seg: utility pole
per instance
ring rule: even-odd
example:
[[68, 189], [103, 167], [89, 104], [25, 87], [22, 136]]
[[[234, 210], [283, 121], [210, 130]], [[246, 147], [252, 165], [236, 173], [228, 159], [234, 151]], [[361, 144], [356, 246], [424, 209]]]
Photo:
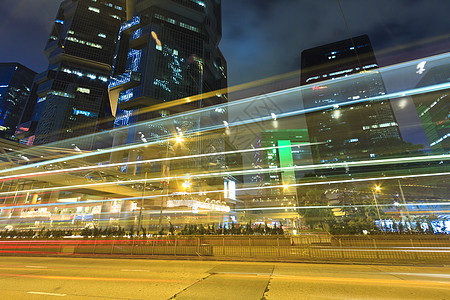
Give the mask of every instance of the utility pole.
[[145, 190], [146, 186], [147, 172], [145, 172], [145, 177], [143, 185], [143, 189], [142, 193], [140, 209], [139, 216], [138, 225], [138, 229], [137, 231], [139, 232], [141, 228], [142, 216], [143, 209], [144, 203]]

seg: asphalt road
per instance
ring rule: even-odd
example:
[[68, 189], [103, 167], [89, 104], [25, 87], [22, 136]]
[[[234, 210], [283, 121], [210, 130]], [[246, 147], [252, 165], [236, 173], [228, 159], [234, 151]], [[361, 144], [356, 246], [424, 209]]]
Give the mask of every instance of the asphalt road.
[[368, 265], [240, 262], [168, 260], [77, 258], [23, 257], [0, 257], [0, 299], [97, 299], [250, 299], [441, 299], [450, 299], [450, 268], [446, 267], [390, 266]]

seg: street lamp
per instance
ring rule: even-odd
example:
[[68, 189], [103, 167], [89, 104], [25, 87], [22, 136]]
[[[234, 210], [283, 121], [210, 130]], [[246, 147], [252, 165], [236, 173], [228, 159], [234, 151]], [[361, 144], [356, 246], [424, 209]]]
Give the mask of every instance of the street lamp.
[[[166, 145], [165, 157], [166, 159], [165, 165], [163, 165], [162, 170], [163, 177], [168, 177], [169, 175], [169, 170], [168, 163], [169, 153], [170, 139], [168, 139]], [[164, 200], [163, 197], [161, 197], [160, 208], [159, 222], [158, 229], [158, 233], [161, 232], [162, 228], [162, 213]], [[167, 199], [168, 195], [168, 184], [169, 186], [168, 180], [164, 180], [163, 183], [163, 194], [165, 189], [165, 196]], [[182, 134], [180, 131], [179, 133], [175, 138], [175, 142], [178, 143], [182, 143], [183, 141]]]
[[376, 208], [379, 220], [381, 221], [381, 218], [379, 210], [378, 203], [376, 197], [375, 192], [380, 192], [381, 190], [380, 186], [375, 186], [374, 189], [372, 189], [373, 198], [375, 203]]
[[143, 183], [143, 187], [141, 201], [139, 215], [138, 226], [137, 231], [138, 233], [141, 229], [142, 217], [143, 208], [144, 204], [145, 191], [146, 187], [147, 176], [147, 172], [145, 172], [145, 178]]
[[189, 187], [190, 189], [191, 183], [190, 181], [186, 181], [183, 183], [182, 184], [183, 189], [187, 190]]

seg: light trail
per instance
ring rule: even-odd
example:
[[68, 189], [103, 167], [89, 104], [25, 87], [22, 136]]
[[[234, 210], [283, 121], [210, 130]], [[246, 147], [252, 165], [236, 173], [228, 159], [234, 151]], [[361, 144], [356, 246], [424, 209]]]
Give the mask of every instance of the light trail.
[[[368, 102], [373, 102], [386, 100], [436, 91], [443, 90], [450, 88], [450, 82], [444, 83], [387, 94], [361, 99], [326, 105], [318, 107], [298, 110], [284, 113], [277, 115], [277, 118], [282, 118], [304, 114], [309, 112], [318, 111], [334, 108], [336, 105], [341, 106], [345, 106]], [[144, 147], [150, 145], [159, 144], [164, 140], [152, 142], [126, 145], [114, 148], [104, 149], [61, 158], [53, 159], [48, 161], [35, 163], [2, 170], [0, 170], [0, 174], [26, 169], [39, 167], [45, 165], [104, 154]], [[224, 104], [190, 112], [183, 113], [183, 117], [200, 114], [205, 112], [209, 112], [214, 109], [221, 108], [228, 108], [236, 105], [243, 104], [250, 101], [265, 100], [267, 96], [275, 97], [297, 92], [310, 88], [310, 85], [293, 88], [288, 90], [280, 91], [262, 96], [252, 97], [241, 100], [234, 101]], [[228, 127], [234, 127], [251, 123], [268, 121], [273, 119], [270, 113], [269, 115], [237, 122], [233, 122], [225, 126], [221, 124], [198, 129], [189, 133], [199, 134], [213, 130], [221, 129], [222, 130]], [[161, 123], [165, 123], [170, 124], [170, 122], [181, 116], [174, 115], [160, 120], [155, 120], [134, 125], [135, 127], [142, 126], [149, 126]], [[119, 129], [109, 131], [112, 134]], [[363, 76], [358, 74], [354, 76]], [[345, 79], [336, 79], [340, 81]], [[76, 142], [75, 138], [72, 142]]]
[[[328, 205], [316, 206], [288, 206], [268, 207], [248, 208], [238, 209], [234, 209], [235, 212], [246, 211], [253, 211], [274, 210], [288, 210], [288, 212], [292, 210], [303, 209], [323, 209], [348, 208], [350, 205]], [[389, 204], [377, 204], [379, 205], [371, 204], [356, 204], [349, 207], [355, 208], [374, 207], [378, 206], [379, 207], [387, 207], [385, 208], [408, 206], [403, 204], [399, 205]], [[424, 206], [435, 205], [450, 206], [450, 203], [414, 203], [414, 206]], [[419, 210], [418, 213], [422, 213]], [[409, 212], [412, 214], [415, 212]]]
[[[328, 184], [328, 185], [340, 183], [360, 182], [369, 181], [382, 181], [396, 179], [412, 178], [421, 177], [446, 176], [450, 175], [450, 172], [445, 172], [443, 173], [434, 173], [424, 174], [410, 175], [388, 176], [368, 178], [352, 179], [343, 180], [339, 180], [320, 182], [313, 182], [293, 184], [287, 185], [288, 187], [297, 187], [302, 186], [321, 185]], [[148, 199], [161, 197], [167, 195], [151, 195], [153, 196], [138, 197], [115, 199], [100, 200], [86, 201], [83, 203], [99, 203], [106, 202], [115, 201], [123, 199], [131, 200], [138, 199]], [[235, 190], [237, 191], [244, 191], [266, 189], [270, 189], [285, 188], [286, 185], [277, 185], [275, 186], [260, 186], [245, 188], [241, 188]], [[29, 205], [4, 206], [0, 206], [0, 209], [6, 209], [25, 208], [29, 207], [50, 206], [55, 206], [55, 203], [45, 203], [47, 204]], [[194, 192], [184, 194], [186, 195], [196, 195], [202, 194], [221, 193], [225, 192], [222, 188], [218, 190], [201, 192]], [[62, 206], [66, 202], [57, 202], [60, 204], [56, 204]], [[175, 196], [175, 194], [169, 194], [168, 197]], [[73, 201], [66, 204], [74, 205]], [[283, 209], [287, 209], [284, 206]]]
[[[265, 168], [259, 168], [240, 171], [230, 171], [212, 172], [196, 174], [191, 174], [190, 176], [195, 178], [210, 177], [219, 176], [217, 177], [243, 175], [248, 174], [278, 172], [289, 170], [308, 170], [323, 169], [338, 168], [362, 166], [367, 166], [391, 164], [420, 162], [427, 161], [439, 161], [448, 160], [450, 155], [445, 155], [419, 156], [414, 157], [398, 158], [375, 160], [370, 160], [355, 162], [350, 162], [327, 164], [321, 164], [287, 167]], [[0, 196], [15, 195], [30, 193], [40, 193], [48, 191], [69, 190], [81, 188], [84, 189], [92, 187], [115, 185], [125, 184], [130, 185], [138, 183], [145, 183], [182, 180], [186, 178], [186, 175], [178, 175], [180, 176], [162, 177], [143, 179], [127, 180], [95, 183], [66, 186], [30, 189], [26, 190], [5, 192], [1, 192]], [[413, 176], [421, 177], [423, 175], [420, 174], [416, 175], [412, 175], [398, 176], [394, 178], [412, 177]], [[357, 181], [361, 179], [351, 179]], [[297, 185], [288, 185], [291, 186], [299, 186]], [[267, 147], [271, 149], [275, 147]], [[266, 187], [258, 187], [261, 188], [268, 188]]]
[[37, 292], [29, 291], [26, 293], [31, 294], [37, 295], [52, 296], [59, 296], [64, 297], [62, 296], [67, 296], [67, 294], [54, 293], [44, 292]]
[[[72, 172], [77, 172], [95, 169], [109, 168], [114, 167], [130, 165], [152, 163], [167, 161], [200, 158], [214, 156], [227, 155], [239, 153], [262, 151], [285, 148], [292, 148], [310, 146], [316, 144], [308, 144], [281, 146], [277, 146], [238, 150], [234, 151], [226, 151], [214, 153], [209, 153], [197, 155], [192, 155], [136, 161], [117, 163], [113, 163], [102, 165], [97, 165], [73, 168], [57, 170], [52, 170], [48, 171], [14, 175], [0, 177], [0, 181], [14, 180], [24, 178]], [[394, 158], [336, 163], [320, 164], [315, 164], [300, 166], [258, 169], [258, 173], [263, 172], [269, 172], [291, 170], [309, 170], [320, 169], [339, 168], [359, 166], [382, 165], [394, 163], [410, 163], [426, 161], [442, 161], [450, 159], [450, 154], [444, 154], [442, 155], [436, 155]], [[212, 176], [241, 175], [248, 173], [252, 173], [257, 172], [253, 169], [248, 170], [214, 173], [206, 173], [206, 175]], [[159, 180], [160, 178], [152, 179], [137, 181], [139, 182], [149, 182]], [[194, 176], [206, 176], [203, 174], [198, 174]], [[176, 179], [174, 176], [168, 179]]]
[[[103, 277], [85, 277], [67, 276], [45, 275], [34, 275], [28, 274], [6, 273], [0, 273], [0, 276], [13, 277], [36, 278], [40, 279], [59, 280], [63, 280], [86, 281], [108, 281], [131, 282], [147, 282], [174, 283], [178, 283], [187, 282], [184, 280], [162, 279], [157, 279], [135, 278], [125, 278]], [[23, 252], [18, 251], [22, 254]], [[47, 252], [42, 253], [46, 254]]]
[[41, 176], [48, 175], [83, 171], [95, 169], [95, 170], [100, 169], [125, 166], [130, 165], [161, 162], [166, 161], [199, 158], [213, 156], [228, 155], [232, 154], [258, 151], [262, 151], [276, 149], [296, 147], [301, 147], [314, 145], [317, 143], [311, 144], [312, 143], [305, 144], [307, 143], [299, 145], [279, 146], [266, 147], [247, 149], [232, 151], [225, 151], [221, 152], [190, 155], [146, 160], [126, 162], [103, 164], [105, 165], [96, 165], [65, 169], [53, 170], [40, 172], [28, 173], [21, 175], [20, 174], [5, 176], [0, 177], [0, 181], [12, 180], [37, 176]]
[[391, 286], [394, 284], [397, 286], [402, 286], [425, 287], [437, 287], [441, 288], [450, 289], [450, 282], [425, 281], [409, 280], [394, 278], [383, 279], [371, 278], [340, 277], [313, 276], [305, 276], [289, 275], [273, 274], [272, 277], [274, 278], [286, 280], [292, 280], [304, 282], [329, 282], [346, 285], [351, 284], [367, 284], [382, 285]]

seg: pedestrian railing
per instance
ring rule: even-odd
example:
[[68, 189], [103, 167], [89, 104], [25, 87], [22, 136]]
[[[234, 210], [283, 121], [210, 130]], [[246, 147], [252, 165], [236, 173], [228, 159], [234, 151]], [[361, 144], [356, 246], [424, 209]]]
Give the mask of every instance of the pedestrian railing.
[[0, 240], [0, 255], [23, 255], [100, 256], [156, 256], [160, 255], [171, 256], [186, 256], [226, 258], [233, 259], [291, 260], [306, 261], [380, 262], [393, 263], [429, 263], [450, 264], [450, 237], [416, 236], [407, 238], [359, 237], [352, 236], [333, 237], [326, 240], [322, 235], [320, 241], [311, 236], [307, 239], [290, 238], [285, 236], [273, 237], [247, 237], [221, 236], [197, 237], [193, 236], [177, 237], [172, 236], [144, 239], [71, 239], [58, 240], [20, 239], [8, 239]]

